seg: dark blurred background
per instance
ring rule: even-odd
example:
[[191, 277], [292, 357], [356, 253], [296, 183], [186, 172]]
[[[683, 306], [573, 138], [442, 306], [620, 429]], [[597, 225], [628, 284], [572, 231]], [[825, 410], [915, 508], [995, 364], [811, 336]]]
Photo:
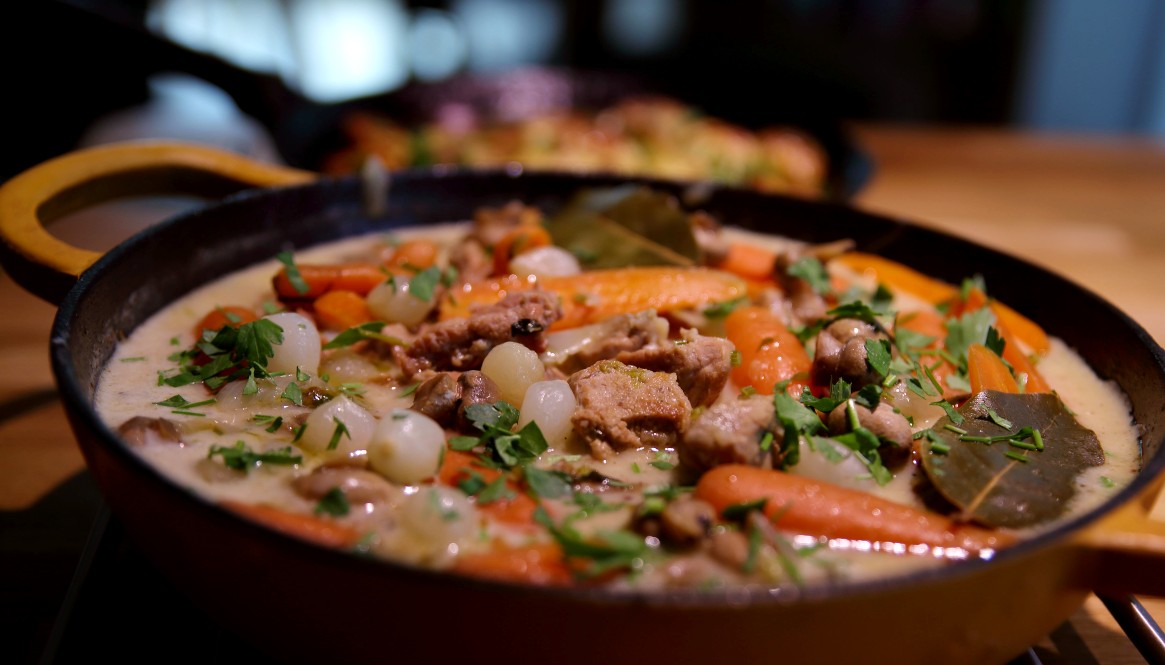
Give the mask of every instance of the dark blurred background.
[[[143, 107], [154, 133], [198, 140], [214, 129], [216, 141], [261, 156], [279, 148], [264, 142], [272, 128], [288, 121], [288, 108], [297, 104], [325, 108], [466, 72], [495, 72], [525, 65], [559, 65], [641, 76], [661, 84], [709, 112], [750, 124], [807, 119], [991, 125], [1080, 132], [1165, 134], [1165, 1], [1017, 0], [773, 0], [762, 2], [669, 0], [44, 0], [9, 5], [4, 54], [13, 81], [5, 114], [9, 119], [0, 179], [79, 144], [130, 137], [126, 119], [133, 114], [140, 132]], [[195, 74], [216, 87], [165, 73]]]

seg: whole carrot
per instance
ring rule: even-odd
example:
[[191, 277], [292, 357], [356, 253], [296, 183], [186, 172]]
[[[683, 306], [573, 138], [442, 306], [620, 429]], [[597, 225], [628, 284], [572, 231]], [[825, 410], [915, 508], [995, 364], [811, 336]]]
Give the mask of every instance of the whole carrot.
[[743, 465], [723, 465], [708, 471], [697, 483], [694, 496], [709, 503], [720, 512], [730, 506], [765, 500], [764, 512], [778, 528], [811, 536], [938, 547], [958, 547], [972, 552], [1004, 546], [1015, 540], [1008, 534], [954, 521], [944, 516], [888, 501], [866, 493], [779, 471]]

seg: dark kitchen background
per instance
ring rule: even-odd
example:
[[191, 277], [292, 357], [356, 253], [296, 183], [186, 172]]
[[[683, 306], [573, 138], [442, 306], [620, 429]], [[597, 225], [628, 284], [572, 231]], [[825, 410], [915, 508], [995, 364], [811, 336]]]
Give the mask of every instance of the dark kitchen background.
[[706, 111], [746, 123], [817, 119], [914, 123], [956, 123], [1081, 132], [1165, 134], [1165, 1], [1145, 0], [1099, 3], [1088, 0], [793, 0], [759, 2], [671, 0], [44, 0], [8, 5], [3, 50], [9, 73], [8, 136], [0, 165], [0, 179], [82, 144], [146, 135], [214, 141], [262, 157], [281, 158], [265, 134], [285, 117], [290, 100], [326, 107], [387, 93], [417, 81], [435, 81], [461, 73], [495, 72], [527, 65], [554, 65], [632, 75], [660, 83]]

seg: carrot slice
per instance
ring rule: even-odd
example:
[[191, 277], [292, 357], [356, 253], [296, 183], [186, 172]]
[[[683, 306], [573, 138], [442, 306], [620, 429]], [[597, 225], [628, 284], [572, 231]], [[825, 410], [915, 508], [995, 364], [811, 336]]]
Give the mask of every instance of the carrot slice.
[[435, 266], [440, 247], [434, 241], [425, 239], [413, 239], [400, 242], [384, 265], [391, 271], [404, 270], [420, 271]]
[[1010, 393], [1019, 393], [1017, 382], [1010, 371], [997, 354], [981, 344], [972, 344], [968, 349], [968, 376], [973, 394], [986, 390], [993, 390]]
[[332, 290], [322, 295], [314, 301], [313, 307], [316, 318], [323, 328], [342, 331], [347, 329], [373, 320], [373, 316], [368, 307], [364, 297], [352, 291], [344, 290]]
[[349, 526], [321, 518], [292, 512], [264, 504], [253, 504], [232, 500], [224, 500], [220, 505], [247, 518], [286, 534], [325, 546], [344, 549], [353, 547], [362, 539], [362, 534], [357, 530]]
[[738, 277], [726, 272], [701, 268], [661, 267], [632, 267], [585, 272], [571, 276], [543, 278], [535, 281], [510, 275], [463, 285], [447, 292], [440, 302], [439, 318], [443, 320], [466, 316], [472, 308], [495, 303], [510, 293], [538, 286], [559, 296], [565, 315], [550, 328], [560, 330], [595, 322], [615, 315], [653, 309], [660, 311], [705, 307], [714, 303], [737, 299], [747, 294], [747, 284]]
[[521, 224], [510, 230], [494, 245], [492, 252], [494, 262], [493, 269], [493, 275], [503, 275], [509, 273], [509, 264], [512, 258], [527, 251], [552, 244], [551, 234], [542, 226], [534, 224]]
[[[497, 521], [518, 525], [532, 525], [534, 521], [533, 517], [537, 506], [534, 500], [528, 495], [512, 480], [507, 480], [506, 484], [513, 496], [486, 503], [478, 503], [478, 509]], [[501, 476], [503, 472], [475, 464], [476, 458], [468, 453], [452, 450], [446, 450], [438, 476], [439, 482], [455, 488], [463, 481], [471, 477], [471, 472], [479, 474], [484, 482], [491, 483]]]
[[200, 338], [205, 330], [217, 331], [226, 325], [236, 326], [258, 320], [258, 316], [253, 309], [240, 306], [222, 306], [216, 308], [203, 317], [193, 329], [196, 338]]
[[488, 551], [463, 553], [454, 560], [452, 568], [454, 572], [476, 577], [509, 582], [517, 582], [545, 586], [561, 586], [571, 584], [573, 577], [570, 569], [565, 561], [561, 547], [553, 543], [531, 545], [523, 547], [509, 547], [499, 543]]
[[858, 252], [850, 252], [832, 259], [858, 272], [864, 274], [878, 283], [883, 284], [893, 291], [900, 290], [905, 291], [933, 304], [937, 304], [955, 299], [959, 294], [959, 290], [954, 286], [933, 278], [897, 262], [875, 255]]
[[1022, 374], [1026, 375], [1025, 392], [1034, 393], [1051, 392], [1050, 387], [1038, 372], [1035, 366], [1020, 346], [1018, 337], [1012, 333], [1009, 320], [1000, 314], [1002, 310], [995, 308], [998, 303], [991, 301], [981, 289], [973, 288], [967, 293], [966, 297], [952, 304], [951, 313], [956, 315], [990, 306], [996, 318], [994, 326], [1005, 343], [1003, 351], [1003, 359], [1010, 363], [1016, 376]]
[[272, 280], [274, 289], [281, 298], [298, 299], [314, 299], [331, 290], [348, 290], [365, 296], [375, 287], [386, 280], [388, 276], [381, 265], [373, 263], [348, 263], [327, 265], [301, 265], [297, 267], [308, 290], [302, 292], [297, 290], [288, 277], [286, 268], [281, 268]]
[[[794, 379], [799, 373], [807, 376], [812, 364], [804, 347], [798, 338], [790, 332], [778, 316], [767, 308], [756, 306], [745, 306], [733, 310], [725, 320], [726, 337], [733, 343], [740, 357], [740, 363], [732, 369], [733, 380], [739, 387], [750, 386], [762, 394], [772, 394], [776, 383]], [[792, 394], [799, 395], [807, 381], [795, 381], [788, 386]]]
[[783, 472], [742, 465], [723, 465], [706, 472], [697, 483], [694, 496], [711, 504], [720, 512], [730, 506], [766, 499], [764, 512], [778, 528], [812, 536], [940, 547], [957, 547], [973, 551], [998, 548], [1011, 542], [1013, 538], [1004, 533], [953, 521], [947, 517], [896, 503], [862, 492]]
[[[885, 285], [893, 291], [905, 291], [935, 305], [946, 302], [960, 301], [960, 290], [954, 286], [928, 276], [904, 265], [880, 256], [851, 251], [834, 259], [834, 260]], [[997, 300], [993, 300], [989, 304], [999, 321], [1005, 324], [1012, 332], [1017, 340], [1021, 341], [1034, 353], [1043, 355], [1051, 348], [1048, 336], [1039, 325]]]
[[777, 255], [770, 250], [759, 246], [740, 242], [729, 243], [727, 255], [717, 268], [748, 279], [759, 280], [771, 279], [775, 266]]

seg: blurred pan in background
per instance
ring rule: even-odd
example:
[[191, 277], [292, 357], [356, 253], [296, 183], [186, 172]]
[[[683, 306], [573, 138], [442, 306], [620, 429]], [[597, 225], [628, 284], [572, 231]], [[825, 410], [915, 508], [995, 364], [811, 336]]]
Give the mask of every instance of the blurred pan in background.
[[[319, 102], [289, 87], [280, 77], [246, 69], [220, 58], [182, 46], [146, 30], [139, 14], [104, 3], [56, 2], [37, 3], [19, 10], [14, 23], [37, 42], [70, 44], [72, 50], [86, 55], [66, 68], [39, 59], [21, 70], [27, 97], [15, 126], [32, 124], [38, 140], [6, 156], [2, 178], [75, 147], [82, 125], [117, 109], [119, 101], [128, 107], [148, 99], [145, 82], [156, 74], [179, 73], [201, 79], [224, 91], [245, 115], [257, 121], [270, 134], [280, 158], [290, 166], [320, 171], [346, 169], [336, 154], [356, 148], [352, 128], [361, 125], [378, 137], [379, 121], [388, 120], [404, 131], [407, 146], [421, 149], [402, 163], [386, 160], [393, 166], [422, 165], [436, 156], [433, 146], [415, 140], [421, 127], [471, 117], [479, 127], [498, 122], [515, 122], [554, 112], [593, 113], [633, 97], [664, 95], [692, 111], [670, 116], [689, 121], [687, 129], [703, 128], [711, 118], [722, 119], [709, 133], [662, 142], [672, 152], [713, 150], [738, 156], [731, 159], [712, 157], [712, 165], [700, 172], [669, 157], [673, 177], [685, 179], [708, 177], [744, 185], [739, 165], [741, 152], [756, 152], [762, 142], [776, 143], [774, 150], [797, 153], [801, 172], [819, 176], [821, 185], [788, 187], [768, 166], [744, 169], [753, 181], [770, 180], [768, 189], [845, 201], [867, 183], [873, 167], [868, 156], [853, 142], [840, 117], [821, 110], [821, 100], [774, 96], [772, 82], [760, 80], [744, 89], [719, 85], [715, 60], [696, 70], [685, 64], [679, 76], [632, 76], [617, 68], [535, 67], [486, 73], [465, 73], [430, 83], [411, 82], [388, 93], [337, 102]], [[473, 159], [459, 153], [454, 161], [484, 165], [480, 141]], [[643, 138], [635, 136], [623, 153], [634, 155]], [[773, 127], [789, 128], [795, 133], [764, 134], [758, 132]], [[669, 175], [655, 170], [622, 170], [626, 173]], [[561, 151], [543, 150], [543, 156]]]

